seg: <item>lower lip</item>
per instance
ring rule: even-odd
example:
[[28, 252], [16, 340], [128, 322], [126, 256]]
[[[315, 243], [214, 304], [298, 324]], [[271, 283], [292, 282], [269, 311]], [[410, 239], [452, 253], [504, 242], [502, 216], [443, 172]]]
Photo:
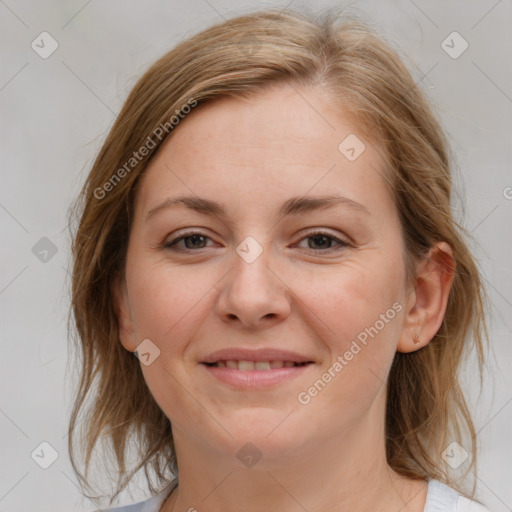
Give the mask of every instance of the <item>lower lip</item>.
[[203, 363], [202, 365], [211, 375], [222, 382], [238, 389], [244, 389], [248, 390], [253, 389], [267, 388], [288, 381], [301, 375], [315, 365], [311, 363], [306, 365], [293, 367], [285, 367], [277, 369], [265, 370], [253, 370], [245, 371], [223, 367], [209, 366]]

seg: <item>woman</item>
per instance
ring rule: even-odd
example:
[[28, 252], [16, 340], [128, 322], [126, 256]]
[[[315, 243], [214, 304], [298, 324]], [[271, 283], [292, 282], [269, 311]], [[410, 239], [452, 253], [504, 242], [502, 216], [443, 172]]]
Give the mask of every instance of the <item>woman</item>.
[[[80, 222], [74, 243], [73, 308], [82, 355], [81, 383], [70, 423], [71, 435], [96, 376], [98, 388], [83, 437], [87, 468], [95, 445], [102, 435], [110, 441], [120, 470], [116, 497], [138, 469], [144, 468], [152, 498], [117, 511], [344, 510], [428, 511], [485, 510], [459, 483], [476, 464], [475, 432], [456, 374], [464, 355], [474, 343], [482, 365], [484, 349], [483, 289], [478, 270], [450, 210], [451, 179], [447, 143], [428, 103], [397, 55], [377, 36], [357, 21], [341, 22], [333, 14], [320, 21], [292, 12], [266, 11], [231, 19], [190, 38], [159, 59], [136, 84], [109, 134], [84, 186], [79, 207]], [[136, 468], [127, 474], [125, 455], [132, 435], [138, 447]], [[68, 436], [72, 462], [83, 484], [89, 485], [75, 462], [73, 435]], [[158, 476], [158, 490], [151, 484], [150, 470]]]

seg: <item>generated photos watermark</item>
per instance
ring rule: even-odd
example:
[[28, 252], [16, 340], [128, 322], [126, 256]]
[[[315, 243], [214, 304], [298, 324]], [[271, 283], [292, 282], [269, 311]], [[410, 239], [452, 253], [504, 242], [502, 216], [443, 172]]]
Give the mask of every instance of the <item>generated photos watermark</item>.
[[318, 395], [349, 363], [368, 343], [369, 337], [372, 339], [382, 331], [389, 322], [403, 309], [403, 305], [399, 302], [395, 302], [385, 313], [381, 313], [373, 325], [362, 330], [351, 343], [350, 348], [341, 355], [337, 356], [336, 360], [309, 388], [298, 393], [297, 398], [300, 404], [305, 405], [309, 404], [314, 397]]
[[145, 142], [138, 150], [133, 152], [132, 156], [100, 187], [97, 187], [94, 191], [94, 195], [96, 199], [101, 200], [111, 191], [116, 187], [118, 183], [138, 165], [149, 153], [149, 151], [157, 146], [157, 142], [154, 140], [153, 136], [161, 142], [169, 133], [173, 129], [179, 124], [180, 120], [184, 118], [198, 103], [196, 99], [189, 99], [180, 109], [175, 110], [175, 114], [167, 121], [159, 125], [153, 130], [152, 135], [148, 136]]

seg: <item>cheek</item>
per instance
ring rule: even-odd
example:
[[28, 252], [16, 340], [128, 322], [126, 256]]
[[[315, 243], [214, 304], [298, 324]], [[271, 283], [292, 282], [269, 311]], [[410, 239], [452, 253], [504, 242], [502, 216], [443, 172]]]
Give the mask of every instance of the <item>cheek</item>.
[[[399, 264], [394, 264], [390, 258], [386, 259], [375, 252], [375, 254], [357, 255], [347, 259], [337, 268], [333, 267], [320, 271], [316, 270], [306, 279], [297, 275], [293, 277], [294, 287], [300, 295], [300, 299], [324, 322], [326, 331], [330, 333], [330, 338], [340, 342], [353, 337], [379, 321], [381, 314], [385, 314], [395, 302], [403, 300], [404, 271]], [[397, 324], [395, 315], [391, 312], [393, 323]]]
[[323, 372], [330, 370], [335, 376], [326, 397], [330, 396], [339, 403], [344, 397], [352, 403], [358, 403], [353, 399], [359, 396], [361, 405], [372, 398], [386, 379], [397, 345], [403, 322], [403, 273], [400, 266], [392, 263], [391, 258], [387, 261], [383, 258], [361, 257], [347, 262], [336, 272], [315, 275], [300, 291], [300, 298], [317, 319], [315, 323], [317, 333], [329, 352], [330, 361], [324, 361]]
[[171, 268], [168, 263], [154, 263], [131, 267], [129, 279], [131, 300], [138, 340], [149, 339], [161, 350], [159, 356], [149, 365], [140, 364], [144, 378], [156, 402], [174, 424], [186, 430], [191, 416], [195, 418], [198, 425], [202, 422], [207, 423], [207, 419], [203, 418], [204, 412], [199, 403], [191, 397], [200, 396], [202, 390], [198, 389], [195, 382], [190, 380], [190, 368], [183, 358], [190, 340], [194, 338], [196, 332], [204, 322], [206, 312], [212, 309], [212, 289], [219, 278], [215, 278], [211, 272], [201, 272], [191, 269]]
[[219, 278], [207, 271], [201, 271], [199, 267], [195, 268], [174, 267], [165, 262], [153, 262], [146, 265], [134, 265], [128, 278], [132, 307], [138, 339], [150, 338], [165, 354], [181, 351], [194, 333], [200, 326], [205, 314], [206, 309], [212, 308], [211, 300], [213, 296], [213, 290]]

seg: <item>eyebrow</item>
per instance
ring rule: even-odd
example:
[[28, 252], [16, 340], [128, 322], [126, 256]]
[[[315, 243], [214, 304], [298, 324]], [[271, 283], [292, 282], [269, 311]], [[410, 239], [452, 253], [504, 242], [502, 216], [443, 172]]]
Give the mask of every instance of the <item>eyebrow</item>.
[[[370, 215], [369, 210], [363, 205], [348, 198], [337, 195], [326, 195], [322, 196], [310, 197], [299, 196], [291, 198], [284, 202], [280, 209], [279, 214], [283, 216], [310, 212], [316, 210], [331, 208], [338, 205], [343, 205], [355, 211], [364, 213]], [[183, 206], [199, 213], [226, 217], [226, 212], [223, 206], [214, 201], [196, 196], [177, 196], [179, 197], [169, 198], [160, 204], [151, 209], [147, 214], [146, 221], [162, 210], [179, 206]]]

